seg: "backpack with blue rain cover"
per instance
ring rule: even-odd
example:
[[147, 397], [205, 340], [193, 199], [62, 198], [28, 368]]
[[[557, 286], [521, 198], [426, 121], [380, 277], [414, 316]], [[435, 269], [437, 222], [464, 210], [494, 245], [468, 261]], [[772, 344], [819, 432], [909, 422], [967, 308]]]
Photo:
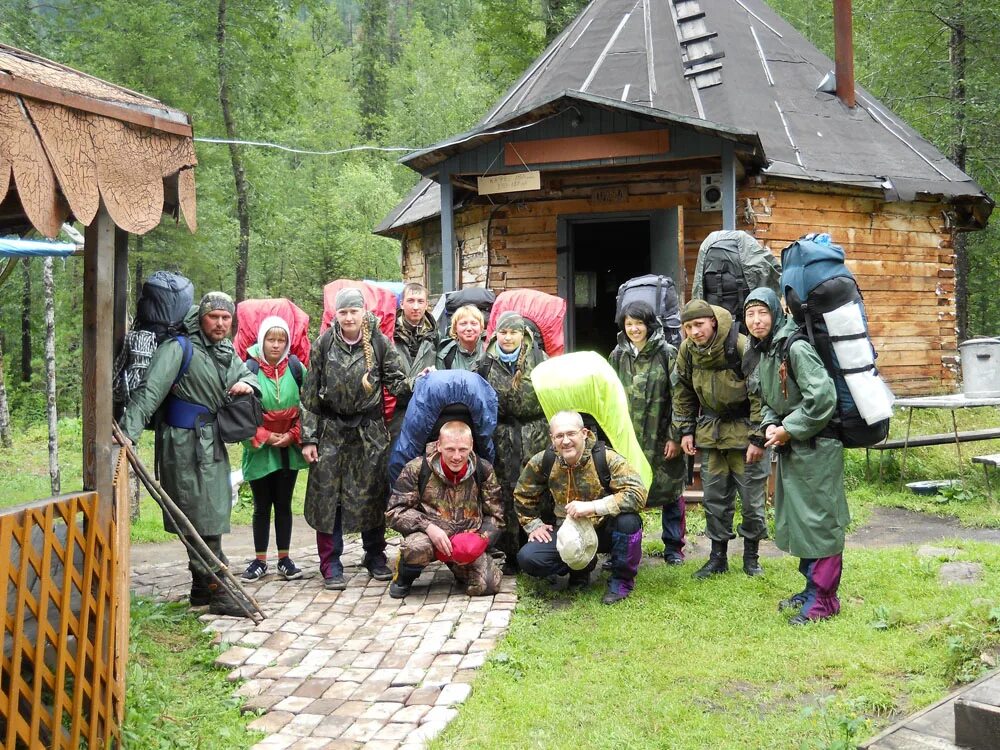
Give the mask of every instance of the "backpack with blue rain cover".
[[495, 390], [479, 374], [462, 370], [438, 370], [416, 379], [412, 397], [408, 404], [399, 436], [391, 451], [389, 466], [390, 483], [394, 484], [403, 468], [410, 460], [425, 455], [427, 443], [436, 440], [440, 428], [445, 422], [453, 420], [466, 422], [471, 427], [476, 455], [492, 463], [495, 455], [493, 437], [497, 424], [498, 399]]
[[782, 358], [786, 363], [791, 345], [798, 340], [807, 340], [813, 345], [834, 382], [837, 394], [837, 412], [831, 423], [845, 447], [868, 447], [881, 442], [888, 434], [892, 395], [879, 377], [875, 362], [877, 355], [869, 337], [863, 298], [854, 276], [846, 266], [844, 249], [832, 243], [826, 234], [809, 234], [785, 248], [782, 253], [781, 285], [787, 305], [799, 329], [785, 341]]

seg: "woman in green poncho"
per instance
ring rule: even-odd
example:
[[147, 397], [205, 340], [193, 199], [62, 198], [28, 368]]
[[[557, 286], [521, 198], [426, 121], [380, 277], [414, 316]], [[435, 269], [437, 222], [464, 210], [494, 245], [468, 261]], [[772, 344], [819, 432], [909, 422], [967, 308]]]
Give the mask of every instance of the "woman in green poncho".
[[774, 445], [778, 458], [775, 504], [775, 543], [783, 551], [800, 558], [799, 569], [807, 581], [804, 590], [778, 603], [779, 610], [797, 609], [789, 623], [797, 625], [834, 616], [841, 610], [837, 593], [841, 577], [845, 534], [850, 518], [844, 486], [843, 446], [830, 424], [837, 406], [836, 386], [810, 341], [792, 336], [796, 330], [785, 323], [785, 316], [775, 292], [767, 288], [757, 288], [746, 298], [744, 316], [759, 362], [755, 372], [749, 360], [744, 362], [751, 388], [759, 388], [763, 404], [762, 423], [769, 447]]

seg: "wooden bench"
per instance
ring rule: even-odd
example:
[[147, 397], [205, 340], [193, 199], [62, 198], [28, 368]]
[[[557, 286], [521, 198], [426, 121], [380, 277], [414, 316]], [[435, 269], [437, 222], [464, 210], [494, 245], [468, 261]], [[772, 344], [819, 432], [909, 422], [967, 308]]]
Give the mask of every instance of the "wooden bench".
[[[904, 450], [903, 464], [901, 468], [900, 484], [902, 484], [905, 467], [905, 452], [908, 448], [955, 444], [957, 449], [958, 443], [1000, 439], [1000, 428], [989, 428], [985, 429], [962, 431], [913, 436], [907, 438], [888, 440], [866, 448], [866, 476], [868, 475], [869, 457], [872, 450], [883, 452], [887, 450], [900, 449]], [[879, 481], [883, 476], [883, 463], [880, 455], [879, 466]], [[961, 464], [961, 455], [959, 451], [959, 461]]]
[[903, 448], [921, 447], [987, 440], [1000, 439], [1000, 428], [990, 428], [986, 429], [913, 436], [908, 439], [900, 439], [886, 440], [867, 449], [880, 451]]
[[983, 468], [988, 498], [992, 501], [992, 496], [989, 475], [989, 467], [996, 467], [1000, 466], [1000, 454], [989, 454], [991, 455], [976, 456], [972, 458], [972, 462], [981, 464]]

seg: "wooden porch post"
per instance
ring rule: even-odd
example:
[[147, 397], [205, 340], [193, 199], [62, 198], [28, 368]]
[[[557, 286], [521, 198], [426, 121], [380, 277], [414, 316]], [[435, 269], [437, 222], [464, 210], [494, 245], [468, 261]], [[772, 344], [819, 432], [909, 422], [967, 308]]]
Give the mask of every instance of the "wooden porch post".
[[722, 140], [721, 160], [722, 164], [722, 192], [723, 198], [722, 202], [723, 224], [722, 229], [727, 230], [736, 230], [736, 180], [735, 157], [733, 143], [728, 140]]
[[442, 291], [446, 293], [456, 288], [454, 246], [453, 242], [454, 234], [453, 190], [447, 163], [443, 163], [439, 172], [441, 215]]
[[99, 521], [103, 526], [110, 521], [113, 505], [112, 481], [113, 477], [111, 424], [112, 414], [112, 384], [114, 320], [115, 225], [102, 203], [96, 216], [85, 232], [84, 260], [83, 350], [83, 489], [98, 491], [100, 499]]
[[[123, 345], [126, 332], [127, 314], [127, 293], [129, 280], [128, 267], [128, 233], [116, 226], [114, 241], [114, 274], [113, 307], [113, 356], [117, 356]], [[114, 419], [120, 419], [123, 408], [119, 407], [114, 409]]]

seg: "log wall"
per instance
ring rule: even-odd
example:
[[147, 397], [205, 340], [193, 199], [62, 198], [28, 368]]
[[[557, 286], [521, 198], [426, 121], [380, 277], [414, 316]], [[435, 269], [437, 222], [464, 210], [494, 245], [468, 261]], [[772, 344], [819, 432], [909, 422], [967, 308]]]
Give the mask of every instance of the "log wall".
[[[957, 346], [955, 327], [953, 240], [943, 204], [931, 202], [888, 203], [878, 198], [821, 185], [820, 191], [791, 181], [771, 182], [759, 178], [743, 183], [738, 190], [737, 227], [751, 233], [778, 255], [788, 243], [810, 231], [828, 231], [846, 250], [848, 262], [863, 292], [882, 372], [898, 395], [955, 391]], [[698, 248], [708, 233], [721, 228], [721, 212], [700, 212], [699, 175], [709, 168], [631, 173], [545, 175], [541, 191], [517, 195], [517, 201], [506, 205], [474, 205], [456, 211], [456, 236], [461, 248], [461, 286], [488, 286], [497, 291], [527, 287], [556, 294], [557, 223], [560, 215], [632, 212], [681, 206], [685, 268], [684, 291], [689, 294]], [[428, 236], [436, 247], [441, 225], [435, 220], [406, 228], [403, 237], [403, 279], [426, 282], [423, 251]]]

